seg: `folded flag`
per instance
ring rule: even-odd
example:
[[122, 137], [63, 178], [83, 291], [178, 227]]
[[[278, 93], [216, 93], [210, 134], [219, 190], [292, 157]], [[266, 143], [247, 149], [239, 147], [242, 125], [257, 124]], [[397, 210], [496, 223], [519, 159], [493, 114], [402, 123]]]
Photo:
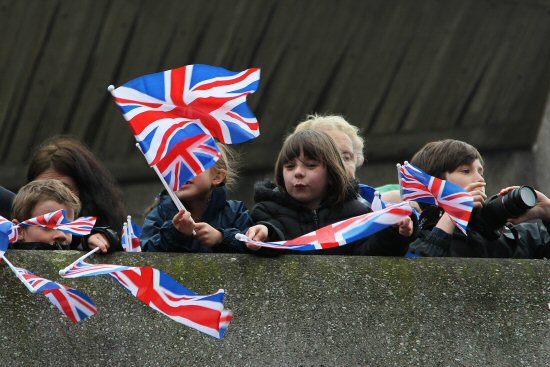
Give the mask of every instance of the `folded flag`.
[[233, 317], [232, 312], [224, 309], [224, 291], [220, 289], [212, 295], [200, 295], [189, 290], [167, 274], [152, 267], [130, 267], [107, 264], [90, 264], [83, 261], [77, 261], [70, 268], [60, 272], [63, 277], [70, 278], [108, 274], [115, 279], [133, 295], [152, 308], [167, 316], [173, 320], [219, 339], [223, 338], [226, 330]]
[[121, 239], [121, 243], [124, 251], [129, 252], [141, 252], [140, 238], [142, 231], [141, 227], [136, 223], [131, 220], [131, 216], [128, 216], [127, 221], [123, 226], [123, 230]]
[[400, 169], [401, 196], [402, 200], [422, 202], [431, 205], [438, 205], [446, 212], [461, 231], [466, 234], [468, 224], [473, 208], [474, 203], [471, 194], [465, 191], [462, 187], [447, 181], [432, 176], [411, 164], [406, 162]]
[[317, 250], [343, 246], [367, 237], [373, 234], [399, 222], [412, 214], [412, 209], [407, 203], [403, 202], [402, 203], [394, 204], [378, 211], [365, 214], [350, 218], [321, 228], [317, 230], [288, 241], [268, 242], [253, 241], [247, 237], [241, 234], [237, 234], [236, 238], [241, 241], [248, 242], [264, 247], [284, 250], [305, 251]]
[[375, 212], [386, 208], [388, 204], [381, 199], [381, 194], [377, 191], [375, 191], [375, 194], [371, 205], [371, 209]]
[[97, 309], [91, 298], [85, 293], [47, 279], [35, 275], [29, 271], [23, 268], [15, 267], [16, 271], [26, 280], [34, 292], [38, 292], [42, 293], [64, 314], [75, 323], [83, 320], [97, 313]]
[[26, 220], [20, 223], [19, 226], [22, 227], [38, 226], [58, 230], [75, 235], [79, 235], [81, 236], [90, 234], [90, 233], [94, 226], [96, 221], [96, 217], [82, 217], [78, 218], [73, 221], [66, 220], [66, 214], [65, 210], [58, 210], [53, 212], [44, 214], [37, 217]]

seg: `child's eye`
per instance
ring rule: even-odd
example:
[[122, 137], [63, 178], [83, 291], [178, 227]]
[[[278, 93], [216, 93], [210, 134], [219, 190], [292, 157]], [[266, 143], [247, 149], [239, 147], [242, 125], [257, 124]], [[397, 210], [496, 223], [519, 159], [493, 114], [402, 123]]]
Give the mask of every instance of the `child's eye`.
[[288, 164], [284, 164], [283, 167], [283, 168], [288, 169], [293, 169], [295, 166], [295, 164], [291, 163], [286, 163]]

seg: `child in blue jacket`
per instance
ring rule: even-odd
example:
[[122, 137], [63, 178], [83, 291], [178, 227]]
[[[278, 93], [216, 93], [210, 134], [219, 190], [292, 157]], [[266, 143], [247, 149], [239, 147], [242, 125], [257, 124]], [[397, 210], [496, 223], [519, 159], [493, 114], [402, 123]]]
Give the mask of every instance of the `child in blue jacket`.
[[247, 209], [241, 201], [227, 200], [227, 186], [232, 183], [234, 179], [233, 164], [228, 161], [235, 155], [226, 147], [221, 145], [222, 156], [214, 166], [186, 183], [176, 193], [177, 197], [181, 200], [186, 209], [179, 212], [165, 190], [159, 195], [158, 203], [145, 219], [142, 234], [140, 238], [143, 251], [190, 252], [201, 252], [205, 253], [216, 252], [235, 253], [246, 252], [244, 244], [235, 239], [235, 233], [243, 233], [247, 231], [251, 223], [250, 217]]

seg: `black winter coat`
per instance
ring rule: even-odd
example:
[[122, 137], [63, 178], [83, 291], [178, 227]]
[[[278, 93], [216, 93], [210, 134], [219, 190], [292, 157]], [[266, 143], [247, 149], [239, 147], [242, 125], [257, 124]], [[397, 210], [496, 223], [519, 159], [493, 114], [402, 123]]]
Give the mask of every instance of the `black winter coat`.
[[430, 207], [422, 212], [420, 220], [420, 231], [418, 239], [411, 244], [410, 251], [419, 256], [442, 257], [465, 257], [488, 258], [550, 258], [550, 235], [548, 231], [548, 224], [532, 223], [524, 223], [516, 225], [508, 223], [499, 232], [496, 239], [490, 240], [476, 230], [470, 224], [467, 237], [456, 228], [452, 235], [434, 227], [444, 211], [438, 207]]
[[[366, 202], [357, 199], [351, 200], [338, 207], [331, 207], [322, 204], [317, 210], [312, 210], [298, 202], [286, 193], [279, 190], [273, 183], [265, 181], [256, 184], [254, 199], [256, 203], [251, 212], [252, 221], [256, 224], [262, 224], [267, 226], [269, 231], [268, 241], [279, 241], [292, 239], [336, 222], [355, 216], [365, 214], [372, 211]], [[283, 253], [304, 254], [372, 255], [387, 256], [403, 256], [407, 251], [408, 245], [412, 238], [406, 238], [402, 236], [393, 228], [389, 228], [374, 235], [345, 246], [322, 250], [302, 252], [294, 251], [281, 251], [262, 248], [258, 253], [270, 255]]]

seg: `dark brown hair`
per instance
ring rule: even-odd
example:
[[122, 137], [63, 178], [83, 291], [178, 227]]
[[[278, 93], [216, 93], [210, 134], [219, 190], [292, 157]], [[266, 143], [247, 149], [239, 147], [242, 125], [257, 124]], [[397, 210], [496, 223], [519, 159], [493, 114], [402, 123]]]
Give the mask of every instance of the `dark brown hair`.
[[462, 141], [449, 139], [426, 143], [420, 150], [415, 153], [410, 162], [432, 176], [445, 180], [445, 174], [453, 172], [460, 166], [465, 164], [469, 164], [478, 159], [483, 167], [483, 160], [478, 150], [470, 144]]
[[283, 173], [283, 168], [285, 164], [300, 156], [301, 152], [310, 159], [315, 160], [326, 167], [328, 187], [325, 203], [330, 206], [334, 206], [342, 204], [351, 199], [357, 198], [357, 192], [346, 172], [341, 157], [333, 140], [326, 133], [310, 129], [306, 129], [294, 133], [288, 136], [285, 140], [277, 159], [275, 167], [275, 177], [276, 183], [280, 190], [286, 192]]
[[54, 136], [42, 143], [31, 157], [27, 173], [27, 180], [32, 181], [50, 167], [60, 174], [73, 178], [78, 188], [82, 206], [81, 215], [90, 216], [97, 216], [97, 226], [108, 226], [120, 233], [122, 228], [122, 224], [126, 219], [125, 211], [120, 190], [113, 176], [99, 161], [89, 148], [82, 142], [68, 136]]

